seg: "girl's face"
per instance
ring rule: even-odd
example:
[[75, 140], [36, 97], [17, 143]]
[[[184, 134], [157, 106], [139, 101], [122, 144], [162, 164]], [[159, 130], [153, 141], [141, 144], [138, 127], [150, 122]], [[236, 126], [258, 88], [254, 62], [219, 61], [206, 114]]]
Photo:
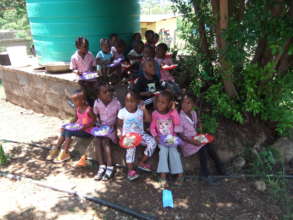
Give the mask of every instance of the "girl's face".
[[192, 101], [189, 97], [185, 96], [184, 97], [182, 101], [181, 108], [185, 113], [190, 113], [192, 110], [194, 106], [194, 104], [193, 99]]
[[153, 61], [145, 61], [143, 65], [143, 69], [146, 74], [153, 76], [156, 74], [155, 67], [155, 62]]
[[135, 48], [134, 48], [137, 53], [141, 54], [142, 53], [144, 49], [144, 45], [140, 43], [136, 45]]
[[125, 49], [124, 45], [117, 45], [116, 49], [119, 54], [123, 54], [125, 50]]
[[115, 45], [116, 44], [118, 40], [118, 36], [112, 36], [110, 40], [111, 45]]
[[156, 56], [160, 58], [161, 58], [165, 57], [166, 51], [161, 47], [157, 47], [156, 52]]
[[141, 41], [142, 39], [141, 34], [139, 33], [135, 33], [137, 34], [134, 34], [133, 40], [137, 41]]
[[112, 100], [112, 93], [107, 86], [101, 86], [99, 92], [98, 97], [102, 102], [106, 104], [111, 102]]
[[85, 105], [86, 101], [85, 102], [85, 98], [83, 94], [76, 94], [72, 96], [71, 99], [75, 106], [79, 107]]
[[103, 43], [101, 46], [102, 51], [105, 53], [110, 53], [110, 51], [111, 49], [109, 44], [107, 43]]
[[153, 42], [154, 34], [152, 33], [148, 33], [146, 36], [146, 38], [147, 42], [152, 43]]
[[125, 108], [126, 108], [128, 112], [134, 113], [137, 110], [138, 100], [129, 93], [128, 93], [125, 98]]
[[88, 44], [87, 44], [84, 42], [82, 43], [81, 44], [78, 48], [78, 52], [80, 55], [84, 55], [88, 53]]
[[157, 100], [156, 103], [156, 107], [158, 111], [158, 112], [163, 113], [167, 113], [171, 107], [172, 104], [168, 98], [164, 96], [160, 95], [159, 95]]
[[159, 40], [159, 36], [157, 35], [156, 34], [153, 38], [153, 43], [156, 44], [157, 44]]

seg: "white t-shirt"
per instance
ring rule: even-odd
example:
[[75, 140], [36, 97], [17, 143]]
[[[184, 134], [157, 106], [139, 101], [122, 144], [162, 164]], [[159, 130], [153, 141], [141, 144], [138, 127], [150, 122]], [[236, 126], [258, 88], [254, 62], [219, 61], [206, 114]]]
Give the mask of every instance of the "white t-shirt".
[[143, 116], [143, 112], [139, 107], [135, 113], [129, 113], [125, 107], [121, 109], [120, 109], [118, 113], [118, 118], [122, 120], [123, 120], [122, 136], [123, 135], [127, 134], [125, 133], [133, 132], [137, 133], [142, 134], [144, 133]]
[[[133, 49], [128, 53], [128, 56], [138, 57], [142, 57], [143, 55], [141, 52], [140, 54], [138, 53]], [[140, 62], [137, 60], [130, 60], [130, 62], [131, 64], [138, 63]]]

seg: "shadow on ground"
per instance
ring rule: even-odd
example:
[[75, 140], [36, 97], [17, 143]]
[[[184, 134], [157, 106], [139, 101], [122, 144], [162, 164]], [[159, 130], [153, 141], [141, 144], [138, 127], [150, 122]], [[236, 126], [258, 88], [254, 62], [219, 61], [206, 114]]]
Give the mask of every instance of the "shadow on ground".
[[[14, 144], [13, 148], [10, 152], [11, 160], [9, 164], [2, 168], [3, 170], [35, 179], [40, 180], [44, 180], [52, 178], [56, 176], [66, 177], [66, 180], [77, 185], [76, 190], [81, 190], [89, 194], [136, 210], [143, 213], [153, 215], [160, 219], [211, 219], [222, 220], [231, 219], [235, 220], [258, 219], [279, 219], [282, 213], [276, 202], [271, 199], [267, 193], [261, 193], [255, 190], [252, 183], [244, 179], [228, 180], [222, 180], [218, 186], [208, 186], [194, 179], [187, 179], [181, 188], [170, 185], [169, 189], [173, 192], [175, 209], [162, 209], [162, 194], [155, 174], [149, 174], [141, 173], [141, 178], [135, 181], [130, 182], [125, 179], [125, 172], [122, 168], [118, 169], [114, 178], [108, 182], [96, 182], [92, 179], [97, 169], [88, 168], [84, 169], [73, 169], [71, 161], [61, 164], [57, 164], [45, 160], [48, 153], [47, 147], [51, 142], [53, 138], [48, 138], [37, 143], [41, 147], [33, 147], [28, 145]], [[88, 202], [81, 201], [75, 198], [65, 196], [50, 211], [61, 215], [64, 213], [91, 212], [88, 216], [94, 216], [94, 219], [132, 219], [114, 210]], [[19, 213], [12, 212], [7, 214], [4, 219], [57, 219], [49, 217], [47, 213], [40, 212], [32, 208]], [[77, 160], [80, 156], [76, 154], [72, 159]], [[57, 186], [59, 182], [55, 182]]]

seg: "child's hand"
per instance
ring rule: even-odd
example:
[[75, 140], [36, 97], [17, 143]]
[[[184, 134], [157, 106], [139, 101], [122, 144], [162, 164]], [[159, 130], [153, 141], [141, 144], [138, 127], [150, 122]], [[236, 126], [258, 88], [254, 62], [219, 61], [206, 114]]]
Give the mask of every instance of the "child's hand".
[[78, 71], [79, 70], [74, 70], [73, 72], [78, 75], [82, 75], [82, 72]]
[[119, 138], [123, 137], [122, 136], [121, 128], [120, 130], [118, 127], [117, 132], [118, 139]]
[[158, 144], [160, 143], [160, 137], [158, 136], [156, 136], [155, 139]]
[[197, 146], [201, 144], [202, 143], [197, 140], [193, 139], [192, 138], [192, 142], [194, 145], [198, 145]]
[[176, 104], [173, 100], [171, 108], [172, 110], [176, 109]]
[[143, 111], [146, 111], [147, 110], [145, 104], [141, 104], [143, 105], [140, 105], [140, 109]]

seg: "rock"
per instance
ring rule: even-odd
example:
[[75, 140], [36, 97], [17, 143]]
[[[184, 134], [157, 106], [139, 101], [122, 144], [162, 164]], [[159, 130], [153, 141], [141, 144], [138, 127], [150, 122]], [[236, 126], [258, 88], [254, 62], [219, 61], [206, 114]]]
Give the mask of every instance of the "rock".
[[260, 180], [261, 181], [255, 181], [255, 183], [254, 184], [257, 190], [263, 192], [266, 190], [266, 186], [265, 182]]
[[276, 149], [280, 154], [282, 160], [286, 162], [286, 163], [293, 159], [293, 140], [291, 140], [287, 137], [280, 137], [272, 146], [272, 148]]
[[237, 169], [241, 169], [245, 166], [246, 162], [244, 158], [242, 157], [237, 157], [233, 162], [233, 166], [237, 168]]
[[260, 149], [262, 144], [266, 141], [267, 138], [264, 132], [261, 132], [260, 135], [259, 135], [257, 140], [253, 147], [254, 149], [259, 150]]
[[225, 163], [230, 161], [231, 159], [235, 157], [235, 153], [232, 151], [227, 150], [229, 149], [221, 149], [217, 150], [218, 155], [221, 161]]

